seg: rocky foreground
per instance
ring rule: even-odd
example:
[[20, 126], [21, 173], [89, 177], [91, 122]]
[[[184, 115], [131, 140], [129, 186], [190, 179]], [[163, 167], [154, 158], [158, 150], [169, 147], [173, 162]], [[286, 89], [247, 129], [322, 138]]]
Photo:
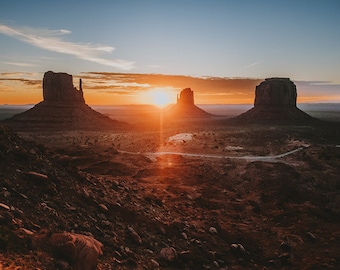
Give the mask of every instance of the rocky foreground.
[[[243, 132], [245, 145], [267, 147], [274, 143], [282, 145], [288, 140], [292, 143], [299, 139], [312, 145], [291, 157], [278, 162], [251, 162], [232, 160], [214, 160], [182, 157], [172, 155], [161, 157], [153, 161], [141, 155], [119, 154], [109, 141], [88, 138], [79, 144], [71, 146], [66, 144], [60, 148], [52, 150], [34, 142], [23, 140], [6, 127], [0, 126], [0, 269], [77, 269], [161, 269], [340, 269], [339, 249], [340, 193], [339, 179], [340, 171], [340, 149], [331, 144], [337, 134], [327, 135], [326, 131], [320, 130], [314, 138], [310, 130], [304, 134], [300, 127], [295, 132], [266, 130], [252, 131], [252, 137]], [[234, 142], [241, 134], [208, 133], [197, 136], [193, 141], [181, 144], [182, 150], [202, 146], [201, 136], [207, 147], [212, 143]], [[140, 151], [147, 143], [135, 137], [134, 144], [140, 144]], [[128, 147], [121, 142], [120, 148]], [[82, 138], [78, 133], [77, 140]]]

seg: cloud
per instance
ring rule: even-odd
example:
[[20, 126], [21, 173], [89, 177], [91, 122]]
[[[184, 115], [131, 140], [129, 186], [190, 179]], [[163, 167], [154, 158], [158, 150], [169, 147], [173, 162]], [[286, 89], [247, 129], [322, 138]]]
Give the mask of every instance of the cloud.
[[102, 92], [114, 94], [129, 93], [141, 94], [154, 89], [166, 89], [179, 94], [182, 89], [189, 87], [194, 91], [196, 104], [213, 103], [253, 103], [255, 88], [263, 79], [246, 78], [232, 78], [210, 77], [197, 77], [178, 75], [152, 74], [119, 73], [101, 72], [87, 72], [81, 74], [85, 87], [87, 84], [92, 91]]
[[16, 72], [2, 72], [4, 73], [0, 73], [0, 82], [5, 83], [9, 82], [22, 83], [29, 86], [41, 86], [42, 81], [40, 80], [42, 79], [37, 79], [38, 74], [34, 73]]
[[4, 62], [4, 64], [13, 65], [23, 67], [33, 67], [38, 65], [28, 63], [12, 62]]
[[60, 37], [71, 33], [71, 31], [63, 29], [58, 30], [40, 29], [26, 28], [28, 27], [20, 28], [11, 27], [0, 23], [0, 33], [10, 36], [24, 42], [43, 49], [59, 53], [72, 55], [81, 59], [97, 63], [108, 66], [116, 67], [123, 70], [130, 70], [134, 68], [134, 62], [116, 59], [117, 60], [110, 60], [99, 56], [103, 53], [110, 53], [116, 49], [110, 46], [105, 46], [100, 44], [82, 43], [76, 43], [65, 41]]
[[258, 61], [256, 62], [255, 62], [251, 64], [245, 66], [241, 68], [242, 70], [247, 69], [251, 67], [255, 66], [262, 63], [264, 61]]
[[0, 78], [0, 81], [4, 81], [4, 82], [8, 81], [12, 81], [24, 83], [25, 85], [29, 85], [34, 86], [41, 85], [41, 80], [32, 80], [20, 78]]

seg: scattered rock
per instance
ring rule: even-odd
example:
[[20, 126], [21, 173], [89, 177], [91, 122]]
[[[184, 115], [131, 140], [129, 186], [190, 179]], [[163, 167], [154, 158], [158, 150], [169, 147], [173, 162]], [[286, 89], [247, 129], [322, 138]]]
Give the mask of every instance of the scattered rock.
[[33, 232], [29, 230], [24, 228], [20, 228], [19, 231], [25, 235], [33, 235], [34, 233]]
[[167, 248], [163, 248], [160, 253], [161, 257], [165, 260], [171, 262], [177, 259], [178, 255], [177, 256], [177, 251], [172, 247], [165, 247]]
[[32, 180], [38, 183], [43, 183], [47, 180], [49, 179], [47, 175], [41, 173], [30, 171], [31, 172], [27, 172], [26, 174], [30, 180]]
[[129, 226], [128, 229], [132, 238], [135, 239], [133, 240], [139, 244], [142, 244], [142, 240], [140, 236], [138, 234], [133, 228]]
[[310, 238], [308, 239], [315, 240], [318, 238], [311, 232], [307, 232], [307, 236]]
[[292, 256], [288, 253], [284, 253], [280, 255], [279, 258], [280, 261], [282, 265], [286, 265], [288, 264], [291, 257]]
[[284, 251], [290, 251], [292, 247], [291, 246], [289, 242], [283, 242], [280, 244], [280, 248]]
[[231, 244], [231, 249], [241, 254], [245, 254], [246, 252], [246, 251], [242, 244], [238, 244], [234, 243], [235, 244]]
[[10, 207], [8, 205], [1, 203], [0, 204], [0, 208], [4, 209], [8, 211], [10, 210]]
[[187, 234], [184, 232], [182, 232], [181, 235], [183, 238], [183, 239], [187, 240], [188, 238]]
[[209, 233], [213, 234], [217, 234], [218, 232], [216, 228], [214, 227], [210, 227], [209, 229]]
[[153, 265], [153, 266], [158, 267], [161, 265], [156, 261], [157, 260], [151, 259], [151, 261]]
[[106, 212], [108, 211], [108, 210], [107, 206], [103, 204], [99, 204], [100, 208]]

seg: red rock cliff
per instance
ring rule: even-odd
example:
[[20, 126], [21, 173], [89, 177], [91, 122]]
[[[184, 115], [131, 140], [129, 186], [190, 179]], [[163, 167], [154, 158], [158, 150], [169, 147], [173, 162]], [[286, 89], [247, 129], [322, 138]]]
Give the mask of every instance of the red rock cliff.
[[44, 74], [43, 83], [43, 95], [44, 101], [50, 101], [73, 102], [77, 102], [86, 103], [83, 96], [83, 92], [81, 88], [81, 80], [80, 83], [80, 90], [73, 86], [73, 76], [66, 73], [56, 73], [49, 71]]

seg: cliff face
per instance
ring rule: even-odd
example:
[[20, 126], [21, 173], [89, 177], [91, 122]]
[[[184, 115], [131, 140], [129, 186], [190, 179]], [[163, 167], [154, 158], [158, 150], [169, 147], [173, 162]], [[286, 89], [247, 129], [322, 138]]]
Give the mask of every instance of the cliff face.
[[184, 88], [180, 93], [179, 99], [177, 96], [177, 104], [179, 104], [181, 106], [194, 105], [194, 96], [193, 91], [189, 88]]
[[255, 94], [255, 100], [254, 105], [255, 107], [262, 106], [285, 106], [296, 107], [297, 93], [296, 87], [294, 83], [288, 78], [269, 78], [262, 82], [256, 87]]
[[304, 112], [297, 108], [296, 104], [297, 98], [297, 90], [295, 84], [288, 78], [269, 78], [259, 84], [255, 90], [255, 96], [254, 107], [248, 111], [230, 120], [239, 123], [268, 123], [281, 124], [283, 123], [288, 124], [303, 123], [307, 121], [314, 121], [315, 119]]
[[73, 86], [73, 76], [66, 73], [56, 73], [49, 71], [44, 74], [43, 83], [43, 95], [44, 101], [49, 101], [72, 102], [78, 102], [85, 103], [81, 83], [81, 78], [80, 81], [79, 90]]
[[79, 90], [73, 86], [73, 76], [66, 73], [56, 73], [49, 71], [44, 74], [43, 83], [43, 101], [37, 104], [31, 109], [20, 114], [15, 115], [11, 118], [4, 121], [6, 124], [10, 125], [13, 129], [18, 131], [29, 130], [74, 130], [76, 129], [87, 130], [114, 129], [118, 127], [124, 127], [126, 124], [112, 119], [90, 108], [85, 102], [83, 95], [81, 78], [79, 85]]

